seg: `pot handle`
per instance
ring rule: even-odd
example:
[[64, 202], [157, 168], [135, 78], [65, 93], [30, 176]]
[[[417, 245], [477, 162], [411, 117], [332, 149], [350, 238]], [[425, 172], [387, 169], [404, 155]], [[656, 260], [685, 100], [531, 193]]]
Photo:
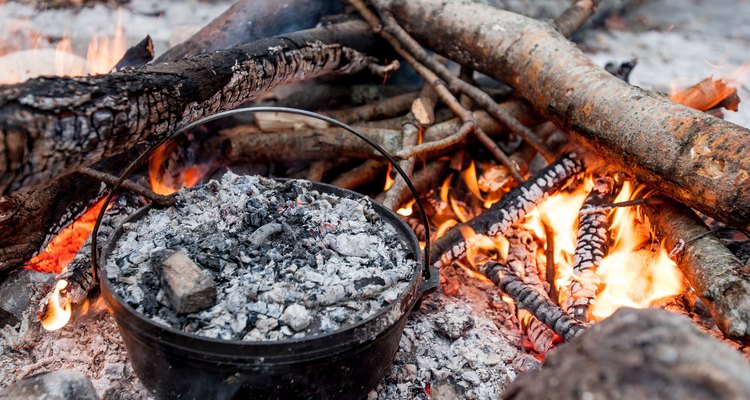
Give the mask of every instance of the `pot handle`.
[[377, 151], [390, 162], [392, 166], [405, 181], [414, 198], [422, 217], [422, 222], [427, 233], [425, 237], [425, 245], [423, 257], [424, 266], [422, 270], [423, 280], [420, 284], [419, 291], [423, 294], [433, 290], [439, 285], [439, 273], [430, 267], [430, 227], [423, 204], [419, 197], [419, 194], [408, 175], [400, 166], [397, 160], [382, 147], [365, 136], [354, 128], [342, 122], [325, 115], [305, 110], [293, 108], [269, 106], [261, 106], [259, 107], [246, 107], [222, 112], [205, 117], [195, 121], [178, 130], [171, 135], [157, 142], [138, 157], [130, 164], [118, 179], [107, 196], [103, 206], [97, 217], [91, 239], [91, 252], [92, 274], [94, 282], [98, 282], [97, 237], [101, 222], [109, 204], [123, 183], [141, 164], [147, 158], [160, 146], [175, 137], [200, 125], [222, 118], [238, 114], [262, 112], [272, 112], [293, 114], [305, 116], [327, 122], [344, 130], [360, 138]]

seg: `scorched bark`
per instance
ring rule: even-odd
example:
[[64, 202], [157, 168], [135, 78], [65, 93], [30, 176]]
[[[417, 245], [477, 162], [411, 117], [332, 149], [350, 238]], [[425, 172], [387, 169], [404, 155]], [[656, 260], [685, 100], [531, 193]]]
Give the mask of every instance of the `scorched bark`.
[[750, 147], [750, 130], [674, 103], [664, 96], [646, 91], [623, 82], [597, 66], [575, 46], [549, 24], [473, 2], [463, 1], [444, 2], [421, 0], [373, 0], [379, 7], [390, 11], [404, 28], [424, 44], [456, 61], [501, 80], [513, 87], [539, 111], [559, 126], [576, 132], [578, 138], [595, 147], [619, 167], [634, 174], [638, 180], [659, 188], [672, 197], [724, 222], [746, 229], [750, 228]]
[[332, 72], [353, 73], [365, 68], [371, 59], [355, 49], [367, 49], [373, 43], [371, 34], [365, 23], [354, 21], [263, 40], [172, 63], [149, 65], [116, 73], [89, 77], [53, 78], [37, 78], [14, 86], [0, 86], [0, 194], [7, 194], [20, 188], [44, 183], [131, 147], [136, 143], [162, 139], [188, 123], [204, 116], [236, 107], [277, 85]]

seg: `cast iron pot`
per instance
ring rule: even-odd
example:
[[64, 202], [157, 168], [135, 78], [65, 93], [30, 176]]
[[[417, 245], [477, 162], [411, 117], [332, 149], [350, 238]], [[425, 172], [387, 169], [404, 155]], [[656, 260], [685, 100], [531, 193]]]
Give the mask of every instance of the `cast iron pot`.
[[[395, 213], [375, 202], [371, 202], [377, 213], [395, 228], [416, 264], [407, 289], [393, 302], [368, 319], [335, 332], [296, 339], [258, 342], [220, 340], [189, 334], [156, 323], [140, 314], [113, 291], [105, 270], [101, 268], [123, 231], [122, 225], [116, 229], [106, 246], [92, 264], [104, 298], [118, 326], [135, 372], [146, 388], [160, 399], [361, 399], [379, 383], [392, 363], [409, 313], [423, 295], [437, 286], [439, 278], [437, 273], [428, 269], [429, 263], [423, 259], [417, 238], [409, 227]], [[342, 197], [358, 199], [364, 197], [358, 193], [321, 183], [312, 183], [312, 189]], [[296, 110], [265, 107], [250, 110], [293, 112], [318, 118], [317, 114]], [[153, 207], [147, 206], [130, 216], [124, 223], [138, 221]], [[96, 239], [103, 212], [99, 216], [93, 235], [92, 250], [96, 249]], [[120, 184], [147, 154], [133, 163], [120, 179]], [[107, 198], [108, 203], [118, 187], [118, 183]], [[403, 173], [393, 159], [397, 172]], [[351, 129], [335, 120], [336, 125]], [[414, 193], [412, 182], [406, 181]]]

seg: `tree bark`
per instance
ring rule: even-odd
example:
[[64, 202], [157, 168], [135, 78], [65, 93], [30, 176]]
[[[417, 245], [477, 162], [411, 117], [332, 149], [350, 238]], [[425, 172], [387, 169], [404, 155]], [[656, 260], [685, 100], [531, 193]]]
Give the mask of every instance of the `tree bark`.
[[668, 195], [722, 221], [747, 230], [750, 226], [750, 159], [746, 156], [750, 143], [750, 130], [674, 103], [665, 97], [630, 85], [614, 77], [599, 67], [549, 24], [471, 2], [438, 2], [423, 0], [373, 0], [382, 8], [388, 9], [405, 29], [423, 43], [454, 60], [505, 82], [514, 88], [540, 112], [561, 127], [575, 132], [579, 140], [592, 146], [619, 167], [634, 174], [640, 181], [662, 189]]
[[652, 226], [665, 242], [668, 249], [672, 249], [679, 245], [684, 248], [677, 252], [674, 258], [678, 266], [704, 303], [717, 325], [726, 336], [737, 338], [750, 338], [750, 266], [746, 266], [730, 252], [693, 211], [683, 205], [675, 204], [666, 200], [642, 207]]
[[368, 49], [375, 43], [371, 33], [364, 22], [353, 21], [263, 40], [169, 64], [150, 65], [124, 72], [88, 77], [66, 78], [37, 78], [14, 86], [0, 86], [0, 194], [7, 194], [21, 188], [41, 184], [89, 165], [105, 157], [121, 152], [139, 142], [162, 139], [188, 123], [204, 116], [236, 107], [277, 85], [329, 73], [353, 73], [365, 68], [371, 59], [356, 50]]
[[662, 400], [695, 399], [737, 400], [750, 398], [750, 367], [740, 354], [703, 333], [689, 319], [656, 309], [637, 310], [621, 309], [608, 318], [582, 333], [572, 341], [561, 346], [547, 357], [541, 370], [521, 375], [503, 394], [503, 398], [509, 400], [544, 399], [553, 397], [560, 400], [589, 399], [595, 400], [646, 399]]

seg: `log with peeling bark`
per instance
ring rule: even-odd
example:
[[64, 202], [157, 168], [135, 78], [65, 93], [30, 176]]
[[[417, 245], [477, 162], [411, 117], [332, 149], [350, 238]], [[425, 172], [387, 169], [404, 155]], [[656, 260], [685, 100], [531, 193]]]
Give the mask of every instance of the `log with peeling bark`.
[[520, 272], [508, 264], [490, 261], [480, 266], [480, 272], [498, 286], [501, 290], [515, 301], [518, 307], [527, 310], [566, 341], [572, 340], [589, 326], [587, 323], [576, 320], [569, 315], [560, 307], [551, 301], [545, 292], [524, 281]]
[[438, 268], [464, 256], [476, 237], [464, 237], [463, 231], [468, 228], [478, 235], [496, 236], [504, 234], [513, 225], [520, 220], [539, 203], [562, 188], [575, 176], [583, 171], [583, 161], [573, 152], [562, 157], [529, 179], [519, 185], [506, 194], [488, 209], [478, 216], [464, 223], [456, 225], [431, 245], [430, 250], [433, 258], [432, 265]]
[[642, 207], [657, 235], [664, 240], [668, 249], [680, 246], [673, 258], [698, 295], [703, 301], [717, 325], [725, 335], [735, 338], [750, 338], [750, 266], [745, 265], [730, 252], [694, 212], [687, 207], [664, 200], [657, 203]]
[[502, 398], [510, 400], [545, 399], [553, 397], [560, 400], [597, 399], [623, 400], [628, 399], [666, 400], [697, 399], [735, 400], [750, 398], [750, 367], [739, 353], [701, 332], [689, 319], [658, 309], [637, 310], [624, 308], [589, 329], [571, 342], [562, 345], [547, 357], [541, 369], [523, 374], [506, 389]]
[[422, 43], [455, 61], [507, 83], [544, 115], [560, 126], [575, 132], [579, 140], [594, 147], [618, 167], [633, 174], [640, 181], [659, 188], [668, 195], [722, 221], [746, 230], [750, 228], [750, 157], [745, 156], [750, 146], [750, 130], [672, 102], [664, 96], [646, 91], [623, 82], [597, 66], [550, 24], [468, 1], [440, 2], [425, 0], [372, 0], [381, 9], [388, 10], [407, 31]]
[[363, 70], [372, 60], [359, 51], [369, 49], [375, 43], [370, 31], [364, 22], [352, 21], [262, 40], [173, 63], [149, 65], [126, 72], [87, 77], [36, 78], [17, 85], [0, 86], [0, 194], [5, 194], [52, 180], [127, 149], [139, 142], [162, 139], [188, 123], [201, 117], [238, 106], [277, 85], [329, 73], [351, 73]]
[[[609, 250], [610, 235], [609, 230], [610, 226], [609, 211], [600, 211], [579, 216], [577, 239], [573, 263], [573, 273], [570, 285], [570, 295], [566, 301], [566, 310], [576, 319], [588, 322], [590, 318], [589, 308], [599, 289], [599, 285], [595, 278], [596, 271]], [[596, 179], [593, 187], [586, 199], [582, 208], [599, 206], [610, 203], [615, 199], [615, 181], [610, 177], [605, 176]]]

